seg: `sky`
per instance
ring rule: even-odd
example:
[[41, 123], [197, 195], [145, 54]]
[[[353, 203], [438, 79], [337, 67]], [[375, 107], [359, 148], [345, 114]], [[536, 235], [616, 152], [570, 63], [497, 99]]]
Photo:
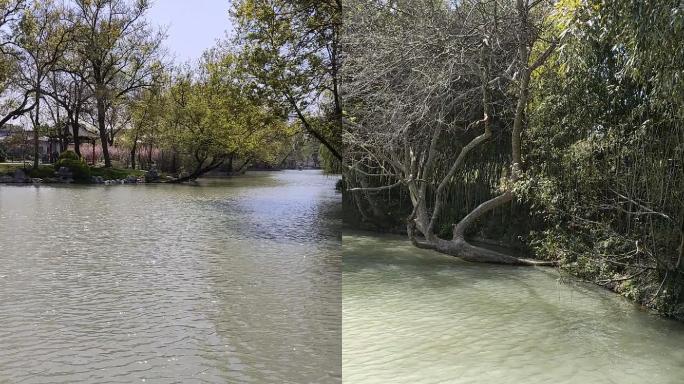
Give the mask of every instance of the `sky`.
[[229, 0], [153, 0], [151, 8], [148, 13], [147, 18], [154, 27], [168, 27], [168, 36], [165, 44], [171, 57], [175, 56], [178, 62], [194, 61], [199, 58], [205, 50], [215, 45], [216, 40], [225, 37], [225, 32], [231, 29], [231, 25], [228, 13], [230, 7]]

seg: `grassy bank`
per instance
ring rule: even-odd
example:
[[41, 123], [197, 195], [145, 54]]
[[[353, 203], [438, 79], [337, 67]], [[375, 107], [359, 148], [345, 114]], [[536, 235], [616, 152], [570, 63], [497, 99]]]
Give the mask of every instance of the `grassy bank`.
[[[41, 165], [36, 169], [32, 169], [31, 164], [11, 163], [2, 163], [0, 166], [0, 175], [13, 175], [16, 170], [23, 169], [28, 177], [46, 179], [55, 177], [55, 168], [51, 165]], [[119, 168], [89, 167], [91, 176], [101, 177], [105, 180], [110, 180], [125, 179], [130, 176], [137, 177], [144, 177], [145, 171], [139, 170]]]
[[92, 176], [101, 177], [105, 180], [125, 179], [130, 176], [139, 177], [143, 177], [146, 172], [141, 170], [118, 168], [90, 167], [91, 173]]

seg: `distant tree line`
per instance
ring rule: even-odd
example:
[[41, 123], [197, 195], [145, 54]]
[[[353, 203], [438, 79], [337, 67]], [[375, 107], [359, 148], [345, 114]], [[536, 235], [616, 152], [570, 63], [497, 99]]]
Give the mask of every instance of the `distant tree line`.
[[0, 127], [18, 121], [32, 130], [32, 156], [34, 169], [39, 166], [39, 138], [49, 136], [58, 142], [59, 152], [72, 147], [79, 157], [85, 128], [97, 135], [104, 167], [113, 167], [112, 148], [118, 156], [125, 150], [131, 154], [122, 164], [134, 168], [142, 162], [149, 167], [154, 153], [165, 153], [173, 170], [184, 170], [180, 181], [192, 180], [207, 172], [238, 160], [278, 165], [301, 140], [322, 142], [329, 169], [341, 160], [340, 140], [341, 117], [336, 80], [336, 55], [329, 52], [337, 43], [337, 27], [341, 13], [317, 2], [308, 2], [302, 10], [292, 2], [276, 3], [252, 1], [235, 2], [230, 16], [237, 26], [235, 36], [208, 50], [197, 63], [179, 64], [173, 62], [164, 48], [165, 31], [154, 28], [148, 18], [149, 0], [0, 0]]

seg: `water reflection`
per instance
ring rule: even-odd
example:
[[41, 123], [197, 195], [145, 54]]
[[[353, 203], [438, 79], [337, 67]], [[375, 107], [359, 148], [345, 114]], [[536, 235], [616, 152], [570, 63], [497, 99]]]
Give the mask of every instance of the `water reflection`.
[[0, 247], [3, 264], [0, 268], [0, 382], [108, 383], [113, 382], [199, 382], [216, 383], [253, 382], [340, 382], [340, 278], [339, 197], [333, 190], [335, 180], [315, 172], [257, 173], [240, 179], [203, 181], [197, 186], [40, 187], [36, 188], [0, 186]]

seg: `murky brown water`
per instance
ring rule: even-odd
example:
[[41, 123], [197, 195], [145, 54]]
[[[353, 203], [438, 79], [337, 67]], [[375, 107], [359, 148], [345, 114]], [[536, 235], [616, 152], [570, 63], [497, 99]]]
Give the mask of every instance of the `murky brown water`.
[[522, 384], [571, 383], [575, 384], [600, 383], [633, 384], [684, 383], [684, 325], [648, 314], [622, 298], [592, 285], [560, 281], [554, 270], [472, 264], [428, 251], [415, 249], [402, 237], [382, 237], [360, 233], [351, 233], [343, 238], [343, 378], [345, 383], [435, 383]]
[[230, 180], [203, 181], [200, 186], [24, 187], [0, 186], [0, 383], [234, 383], [238, 382], [273, 383], [340, 382], [340, 279], [339, 196], [334, 193], [335, 178], [308, 171], [253, 174]]

